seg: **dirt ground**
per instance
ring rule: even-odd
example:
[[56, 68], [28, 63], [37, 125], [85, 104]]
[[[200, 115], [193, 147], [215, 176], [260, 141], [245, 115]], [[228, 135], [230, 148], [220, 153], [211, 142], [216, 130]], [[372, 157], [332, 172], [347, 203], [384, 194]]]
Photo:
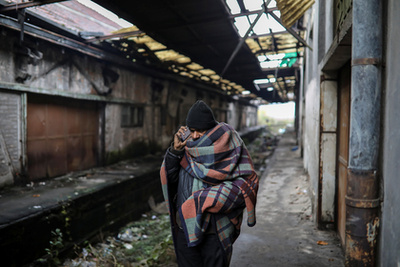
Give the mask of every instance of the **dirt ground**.
[[260, 177], [260, 186], [258, 194], [256, 211], [257, 221], [256, 225], [250, 229], [247, 225], [244, 217], [241, 234], [234, 245], [231, 267], [284, 266], [305, 266], [309, 267], [316, 266], [344, 266], [344, 258], [339, 241], [334, 231], [322, 231], [315, 228], [313, 221], [308, 177], [304, 172], [299, 150], [296, 149], [294, 133], [285, 133], [280, 141], [274, 153], [267, 161], [267, 167]]

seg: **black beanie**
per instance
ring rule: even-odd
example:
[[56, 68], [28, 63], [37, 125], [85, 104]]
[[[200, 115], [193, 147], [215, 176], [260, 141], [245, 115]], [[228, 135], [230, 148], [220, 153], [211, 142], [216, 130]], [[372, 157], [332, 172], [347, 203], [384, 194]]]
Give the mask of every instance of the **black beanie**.
[[186, 124], [189, 128], [193, 128], [199, 130], [207, 130], [213, 128], [217, 123], [217, 122], [211, 109], [206, 103], [201, 100], [198, 100], [190, 109], [188, 112], [186, 120]]

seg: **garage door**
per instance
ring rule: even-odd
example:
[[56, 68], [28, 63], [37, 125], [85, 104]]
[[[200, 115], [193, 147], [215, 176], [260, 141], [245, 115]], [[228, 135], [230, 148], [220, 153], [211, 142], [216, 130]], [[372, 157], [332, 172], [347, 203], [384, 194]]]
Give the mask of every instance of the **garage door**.
[[30, 180], [35, 180], [43, 178], [49, 178], [63, 175], [69, 172], [87, 169], [97, 165], [99, 120], [99, 113], [96, 103], [70, 99], [58, 99], [40, 96], [28, 96], [27, 117], [27, 151], [28, 175]]

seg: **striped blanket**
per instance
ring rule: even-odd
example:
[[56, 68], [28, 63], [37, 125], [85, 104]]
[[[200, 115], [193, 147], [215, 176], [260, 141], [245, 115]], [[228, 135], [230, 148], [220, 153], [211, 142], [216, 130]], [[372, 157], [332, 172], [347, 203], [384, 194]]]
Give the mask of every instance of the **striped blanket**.
[[[195, 246], [201, 242], [211, 218], [210, 213], [214, 214], [218, 236], [228, 257], [231, 255], [233, 243], [239, 235], [242, 219], [243, 209], [247, 208], [248, 220], [248, 226], [254, 226], [256, 222], [255, 212], [256, 198], [258, 187], [258, 177], [254, 170], [251, 158], [243, 141], [232, 127], [224, 123], [220, 123], [197, 140], [189, 140], [185, 148], [185, 153], [181, 165], [189, 174], [203, 183], [203, 187], [199, 190], [194, 191], [178, 211], [189, 246]], [[167, 176], [164, 161], [160, 172], [164, 196], [169, 205]]]

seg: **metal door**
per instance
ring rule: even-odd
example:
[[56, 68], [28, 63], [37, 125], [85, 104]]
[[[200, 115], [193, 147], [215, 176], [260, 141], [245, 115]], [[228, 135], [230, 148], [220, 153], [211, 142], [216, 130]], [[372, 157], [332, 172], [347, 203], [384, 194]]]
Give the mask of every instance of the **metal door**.
[[345, 233], [346, 211], [345, 197], [346, 193], [347, 183], [348, 150], [349, 143], [350, 111], [350, 96], [351, 74], [351, 70], [350, 66], [346, 66], [340, 71], [339, 90], [339, 113], [338, 128], [339, 132], [338, 149], [338, 186], [337, 203], [338, 210], [337, 214], [338, 218], [338, 225], [337, 225], [340, 238], [343, 246], [345, 242]]
[[99, 114], [95, 103], [69, 99], [63, 100], [46, 97], [28, 96], [27, 117], [27, 149], [28, 175], [30, 180], [60, 176], [69, 172], [82, 170], [93, 167], [97, 165], [98, 145]]

